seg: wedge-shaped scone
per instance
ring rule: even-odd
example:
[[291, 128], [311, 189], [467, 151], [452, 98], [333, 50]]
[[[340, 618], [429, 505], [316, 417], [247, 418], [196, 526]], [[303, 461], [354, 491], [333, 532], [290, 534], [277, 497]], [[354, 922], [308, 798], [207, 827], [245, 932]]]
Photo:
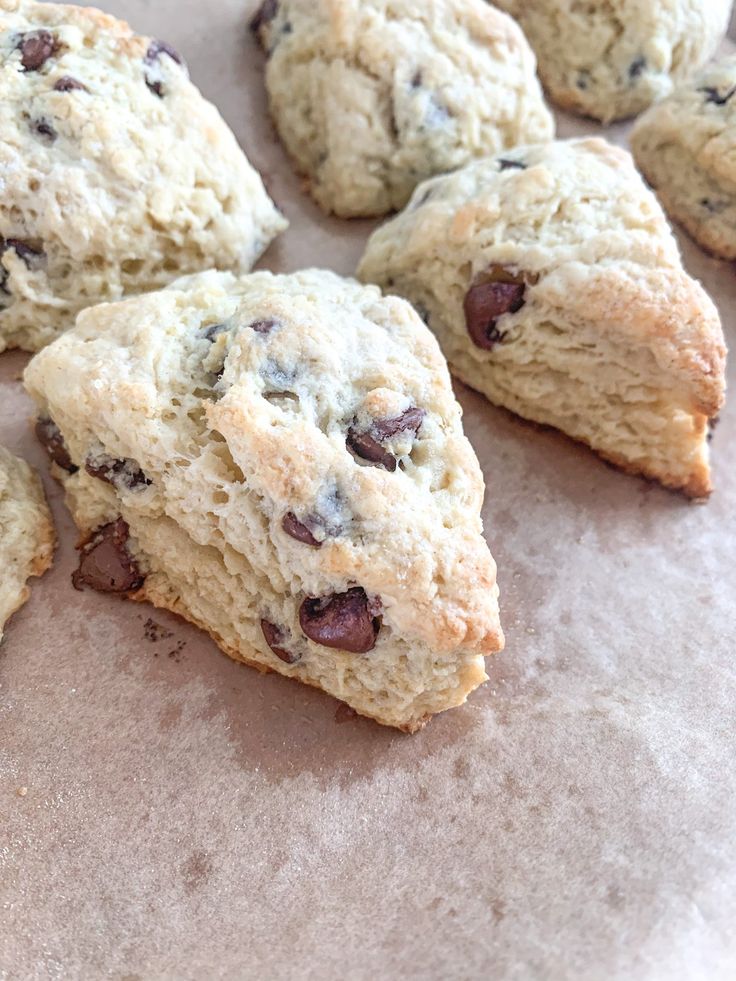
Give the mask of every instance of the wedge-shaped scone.
[[410, 299], [434, 330], [455, 374], [494, 402], [538, 423], [553, 425], [625, 469], [648, 476], [697, 498], [711, 491], [707, 442], [708, 423], [723, 402], [725, 350], [718, 312], [699, 284], [683, 271], [676, 243], [656, 200], [635, 171], [629, 155], [597, 138], [515, 149], [502, 159], [481, 161], [419, 186], [406, 210], [373, 234], [361, 263], [359, 276]]
[[205, 628], [231, 657], [322, 687], [360, 712], [388, 725], [414, 731], [432, 714], [459, 704], [485, 679], [483, 657], [501, 648], [494, 563], [483, 538], [480, 514], [484, 480], [461, 426], [461, 412], [435, 339], [407, 303], [328, 272], [310, 271], [290, 276], [207, 274], [179, 282], [166, 291], [83, 311], [76, 327], [31, 361], [25, 383], [41, 408], [40, 434], [64, 483], [84, 544], [74, 584], [130, 594], [176, 612]]
[[632, 134], [632, 149], [638, 166], [654, 189], [668, 213], [683, 226], [697, 242], [714, 255], [727, 260], [736, 259], [736, 55], [712, 65], [642, 116]]
[[11, 615], [25, 603], [31, 593], [26, 583], [30, 577], [42, 575], [51, 565], [56, 538], [50, 513], [39, 478], [27, 464], [0, 445], [0, 642], [2, 638], [4, 626]]
[[733, 0], [557, 0], [495, 0], [495, 5], [507, 11], [519, 20], [538, 58], [540, 74], [551, 96], [564, 107], [606, 122], [633, 116], [670, 93], [674, 84], [686, 79], [710, 58], [725, 35]]
[[77, 312], [87, 305], [162, 287], [181, 275], [215, 267], [245, 273], [286, 224], [215, 107], [205, 101], [189, 79], [182, 58], [168, 44], [135, 35], [126, 24], [94, 9], [25, 0], [0, 0], [0, 351], [17, 346], [34, 352], [73, 324]]
[[380, 215], [403, 206], [419, 181], [458, 167], [476, 157], [493, 154], [515, 144], [552, 138], [554, 119], [544, 104], [533, 54], [517, 24], [482, 0], [288, 0], [265, 0], [252, 24], [268, 54], [266, 81], [273, 118], [284, 145], [300, 171], [307, 176], [311, 192], [320, 206], [341, 216]]

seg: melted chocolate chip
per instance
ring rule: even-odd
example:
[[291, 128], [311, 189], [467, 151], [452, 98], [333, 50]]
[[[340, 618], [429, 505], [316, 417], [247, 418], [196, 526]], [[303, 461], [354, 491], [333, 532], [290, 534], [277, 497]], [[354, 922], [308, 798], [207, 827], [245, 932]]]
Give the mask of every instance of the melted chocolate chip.
[[152, 485], [151, 481], [134, 461], [127, 459], [118, 459], [108, 456], [98, 456], [93, 460], [87, 460], [85, 464], [86, 471], [89, 475], [108, 483], [119, 490], [123, 489], [129, 490]]
[[32, 129], [40, 136], [41, 136], [49, 142], [54, 142], [57, 138], [57, 133], [53, 126], [45, 119], [40, 119], [32, 122]]
[[501, 171], [512, 169], [526, 170], [527, 165], [523, 162], [507, 158], [499, 158], [498, 161]]
[[86, 587], [102, 592], [125, 593], [136, 591], [142, 586], [145, 578], [128, 550], [129, 529], [127, 524], [122, 517], [98, 529], [89, 542], [81, 548], [79, 566], [72, 576], [72, 582], [75, 589], [82, 590]]
[[334, 594], [325, 598], [306, 598], [301, 605], [299, 613], [299, 621], [304, 634], [317, 644], [354, 653], [365, 653], [373, 649], [380, 627], [380, 618], [372, 615], [366, 593], [361, 587], [354, 587], [343, 593]]
[[83, 83], [70, 76], [63, 76], [57, 80], [53, 87], [54, 91], [62, 93], [66, 93], [79, 90], [87, 92], [89, 91]]
[[265, 619], [261, 619], [261, 626], [264, 637], [270, 649], [279, 659], [288, 664], [293, 664], [298, 662], [301, 658], [301, 654], [287, 650], [283, 645], [285, 639], [283, 631], [278, 627]]
[[59, 429], [51, 418], [39, 418], [36, 423], [35, 430], [37, 438], [46, 451], [51, 460], [61, 468], [72, 474], [76, 473], [79, 469], [72, 461], [67, 449], [62, 435]]
[[159, 40], [154, 40], [150, 44], [145, 57], [145, 62], [152, 65], [157, 62], [163, 53], [180, 65], [184, 65], [184, 61], [180, 54], [170, 45], [166, 42]]
[[220, 335], [229, 329], [228, 324], [218, 323], [216, 324], [209, 325], [203, 329], [203, 338], [209, 341], [212, 342]]
[[628, 73], [631, 80], [634, 80], [638, 78], [643, 74], [647, 67], [647, 59], [643, 56], [639, 56], [630, 64]]
[[322, 542], [316, 539], [306, 524], [297, 519], [293, 512], [287, 512], [282, 519], [282, 527], [285, 533], [296, 540], [302, 543], [315, 548], [321, 548]]
[[723, 95], [722, 95], [716, 87], [706, 87], [698, 90], [706, 95], [705, 102], [721, 106], [726, 105], [736, 93], [736, 85]]
[[349, 430], [346, 443], [356, 456], [381, 466], [390, 472], [395, 472], [397, 465], [396, 458], [380, 444], [402, 432], [412, 431], [416, 435], [426, 414], [424, 410], [415, 407], [411, 407], [398, 416], [393, 418], [375, 421], [367, 432], [360, 432], [353, 427]]
[[12, 238], [5, 240], [4, 244], [0, 239], [0, 252], [10, 249], [14, 250], [29, 269], [37, 268], [39, 263], [46, 255], [43, 250], [23, 240]]
[[275, 319], [261, 319], [248, 324], [249, 328], [260, 334], [267, 335], [278, 325], [278, 321]]
[[498, 330], [497, 321], [505, 315], [515, 313], [524, 306], [526, 285], [521, 277], [499, 266], [493, 266], [467, 292], [464, 302], [464, 310], [467, 330], [474, 343], [481, 349], [491, 350], [506, 337], [506, 332]]
[[40, 70], [49, 58], [56, 54], [62, 45], [54, 34], [46, 30], [36, 30], [23, 35], [19, 42], [18, 47], [21, 53], [21, 64], [26, 72], [32, 72]]
[[265, 0], [250, 21], [250, 28], [253, 32], [257, 32], [263, 27], [270, 23], [276, 16], [278, 12], [278, 5], [277, 0]]

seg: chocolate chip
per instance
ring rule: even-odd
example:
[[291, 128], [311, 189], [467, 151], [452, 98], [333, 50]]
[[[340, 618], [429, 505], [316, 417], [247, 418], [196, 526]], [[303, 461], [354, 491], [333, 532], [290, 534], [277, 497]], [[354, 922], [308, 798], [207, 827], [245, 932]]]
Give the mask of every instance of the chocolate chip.
[[404, 432], [411, 431], [416, 435], [421, 426], [426, 414], [425, 410], [415, 407], [411, 407], [396, 417], [377, 421], [373, 423], [372, 433], [379, 440], [385, 440]]
[[283, 646], [285, 639], [283, 631], [278, 627], [265, 619], [261, 619], [261, 626], [264, 637], [271, 650], [279, 659], [288, 664], [293, 664], [298, 662], [302, 658], [300, 653], [290, 651]]
[[143, 585], [145, 578], [128, 550], [129, 529], [127, 524], [121, 517], [116, 520], [98, 529], [89, 542], [81, 548], [79, 567], [72, 575], [72, 582], [75, 589], [82, 590], [86, 587], [102, 592], [125, 593], [136, 591]]
[[390, 472], [395, 472], [397, 465], [396, 458], [367, 433], [361, 433], [352, 428], [348, 432], [346, 443], [348, 447], [357, 456], [369, 462], [378, 464]]
[[507, 158], [499, 158], [498, 161], [501, 171], [512, 169], [526, 170], [527, 165], [523, 162]]
[[72, 461], [67, 449], [62, 435], [59, 429], [51, 418], [39, 418], [36, 423], [35, 430], [37, 438], [46, 451], [51, 460], [61, 468], [72, 474], [76, 473], [79, 469]]
[[220, 335], [228, 330], [229, 326], [223, 323], [216, 323], [203, 328], [203, 338], [209, 341], [212, 342]]
[[720, 106], [727, 104], [736, 93], [736, 85], [723, 95], [722, 96], [716, 87], [705, 87], [698, 90], [706, 95], [706, 103], [711, 103]]
[[117, 459], [110, 456], [102, 455], [86, 461], [85, 470], [89, 475], [108, 483], [117, 489], [131, 490], [152, 485], [151, 481], [134, 461], [129, 459]]
[[4, 241], [0, 240], [0, 253], [10, 249], [14, 250], [18, 256], [25, 264], [30, 269], [38, 268], [39, 263], [45, 256], [43, 249], [19, 239], [12, 238]]
[[276, 16], [278, 12], [278, 5], [277, 0], [265, 0], [250, 21], [250, 27], [251, 31], [256, 32], [270, 23]]
[[635, 80], [641, 76], [647, 67], [647, 59], [643, 56], [639, 56], [630, 64], [628, 73], [631, 80]]
[[299, 613], [299, 621], [304, 634], [317, 644], [354, 653], [365, 653], [373, 649], [380, 627], [380, 618], [372, 615], [366, 593], [361, 587], [353, 587], [346, 592], [337, 594], [324, 598], [307, 598], [302, 602]]
[[360, 458], [379, 465], [391, 472], [396, 471], [397, 462], [395, 457], [380, 444], [402, 432], [412, 431], [416, 435], [426, 414], [424, 410], [416, 407], [411, 407], [396, 417], [374, 421], [369, 431], [360, 432], [354, 427], [350, 428], [346, 442], [348, 447]]
[[423, 75], [421, 69], [416, 70], [410, 82], [411, 88], [418, 89], [422, 85]]
[[22, 35], [17, 47], [21, 53], [21, 64], [26, 72], [32, 72], [40, 70], [49, 58], [56, 54], [62, 45], [56, 36], [47, 30], [36, 30]]
[[709, 443], [712, 441], [715, 431], [720, 421], [720, 416], [717, 415], [709, 419], [708, 424], [708, 429], [706, 438]]
[[266, 335], [270, 333], [279, 323], [276, 319], [264, 319], [251, 322], [248, 327], [258, 333]]
[[590, 73], [587, 69], [583, 69], [578, 73], [578, 77], [576, 81], [576, 86], [581, 90], [587, 90], [589, 86], [591, 79]]
[[160, 80], [153, 81], [146, 77], [146, 84], [150, 91], [163, 100], [164, 94], [163, 84]]
[[476, 346], [485, 350], [491, 350], [506, 337], [506, 331], [500, 331], [497, 326], [498, 320], [505, 315], [515, 313], [524, 306], [526, 286], [522, 277], [499, 266], [492, 266], [467, 292], [464, 302], [464, 310], [467, 330]]
[[32, 122], [32, 129], [39, 135], [43, 137], [49, 142], [54, 142], [57, 138], [57, 133], [53, 126], [45, 119], [40, 119]]
[[154, 40], [150, 44], [145, 57], [145, 62], [151, 65], [159, 61], [162, 54], [166, 55], [179, 65], [184, 65], [184, 61], [180, 54], [170, 45], [166, 42], [159, 40]]
[[297, 519], [293, 512], [287, 512], [282, 519], [282, 527], [285, 533], [296, 540], [302, 543], [315, 548], [321, 548], [322, 542], [316, 539], [306, 524]]
[[78, 90], [87, 92], [89, 91], [83, 83], [70, 76], [63, 76], [57, 80], [53, 87], [54, 91], [65, 93]]

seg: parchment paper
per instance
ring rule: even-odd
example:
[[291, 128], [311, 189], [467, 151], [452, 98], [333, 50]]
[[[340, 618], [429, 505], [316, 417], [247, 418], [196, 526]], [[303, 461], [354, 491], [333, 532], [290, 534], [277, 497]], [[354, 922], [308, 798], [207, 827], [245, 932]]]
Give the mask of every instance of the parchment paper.
[[[714, 438], [716, 493], [705, 507], [618, 472], [561, 436], [526, 425], [460, 387], [466, 426], [489, 483], [483, 519], [499, 568], [507, 651], [489, 662], [490, 682], [468, 701], [412, 738], [348, 716], [328, 697], [278, 677], [265, 677], [230, 661], [198, 630], [154, 609], [71, 589], [74, 533], [57, 489], [46, 480], [61, 538], [55, 566], [8, 628], [0, 654], [0, 978], [444, 979], [729, 980], [736, 977], [735, 643], [736, 623], [736, 417], [728, 407]], [[233, 0], [109, 0], [108, 9], [182, 50], [203, 92], [218, 104], [293, 224], [262, 263], [282, 272], [313, 263], [351, 274], [372, 224], [326, 220], [301, 192], [264, 113], [261, 56], [243, 28], [253, 4]], [[0, 358], [0, 440], [46, 470], [29, 425], [31, 407], [17, 380], [27, 357], [10, 353]], [[731, 266], [710, 260], [683, 237], [686, 265], [716, 297], [732, 344], [736, 287]], [[561, 118], [562, 135], [598, 129]]]

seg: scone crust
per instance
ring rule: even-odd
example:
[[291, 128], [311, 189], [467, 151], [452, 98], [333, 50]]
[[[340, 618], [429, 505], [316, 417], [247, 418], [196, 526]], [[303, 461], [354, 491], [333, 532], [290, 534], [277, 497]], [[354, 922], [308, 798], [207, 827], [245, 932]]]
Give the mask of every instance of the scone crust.
[[[656, 385], [676, 391], [684, 436], [689, 446], [679, 464], [687, 472], [671, 473], [665, 460], [650, 460], [641, 455], [626, 466], [699, 497], [710, 490], [706, 444], [707, 422], [722, 407], [725, 389], [725, 346], [718, 312], [699, 284], [684, 273], [677, 246], [657, 201], [643, 184], [626, 152], [596, 138], [515, 149], [501, 160], [479, 162], [421, 186], [404, 212], [372, 235], [360, 266], [359, 277], [405, 296], [425, 309], [457, 376], [517, 413], [567, 430], [574, 438], [590, 443], [583, 423], [571, 430], [545, 416], [530, 414], [530, 404], [515, 396], [513, 380], [503, 395], [492, 396], [482, 381], [506, 362], [511, 373], [514, 344], [485, 352], [472, 345], [465, 326], [462, 300], [475, 278], [493, 265], [522, 272], [528, 284], [525, 307], [515, 315], [514, 339], [523, 341], [525, 326], [563, 318], [570, 338], [583, 345], [603, 345], [628, 350], [645, 386], [647, 378], [658, 378]], [[529, 370], [530, 385], [541, 391], [549, 364], [540, 363], [534, 377], [528, 359], [517, 366]], [[595, 448], [619, 464], [623, 455], [604, 445]], [[615, 367], [620, 384], [628, 388], [626, 363]]]
[[268, 55], [266, 81], [272, 115], [283, 142], [298, 171], [305, 175], [312, 195], [323, 208], [344, 217], [380, 215], [402, 206], [421, 179], [455, 168], [474, 158], [523, 142], [551, 138], [555, 124], [544, 103], [532, 53], [516, 23], [482, 0], [433, 0], [425, 5], [403, 0], [280, 0], [270, 19], [256, 17], [257, 33]]
[[[162, 287], [181, 274], [214, 267], [246, 272], [286, 224], [216, 108], [204, 100], [190, 80], [182, 57], [167, 45], [133, 33], [127, 24], [95, 9], [29, 0], [1, 0], [0, 5], [0, 168], [4, 177], [0, 189], [0, 351], [17, 346], [34, 352], [73, 324], [77, 312], [86, 305]], [[22, 45], [35, 36], [44, 31], [49, 50], [28, 60]]]
[[668, 214], [685, 228], [694, 240], [715, 257], [730, 260], [736, 259], [736, 97], [736, 55], [708, 66], [694, 78], [679, 86], [671, 96], [653, 107], [640, 118], [632, 134], [632, 150], [638, 166], [653, 188]]
[[[460, 425], [461, 415], [438, 344], [407, 303], [327, 272], [312, 270], [285, 277], [262, 273], [240, 278], [214, 273], [182, 280], [163, 292], [83, 311], [77, 327], [31, 361], [25, 382], [40, 406], [59, 426], [79, 472], [64, 478], [69, 504], [83, 537], [121, 516], [130, 527], [130, 549], [148, 575], [140, 595], [205, 627], [226, 653], [322, 688], [383, 724], [414, 730], [432, 713], [460, 704], [485, 677], [483, 657], [502, 648], [495, 565], [481, 534], [482, 473]], [[363, 590], [382, 622], [374, 650], [361, 656], [321, 646], [303, 634], [298, 613], [303, 599], [344, 593], [356, 587]], [[349, 433], [414, 412], [412, 431], [399, 430], [387, 443], [397, 463], [392, 470], [373, 464], [350, 451]], [[104, 457], [131, 461], [128, 473], [146, 474], [129, 486], [113, 486], [85, 472], [84, 462]], [[301, 658], [291, 665], [274, 656], [259, 627], [261, 618], [278, 625]], [[286, 515], [311, 524], [322, 544], [312, 548], [284, 530]]]
[[598, 0], [583, 4], [570, 4], [568, 0], [496, 0], [496, 4], [518, 19], [537, 55], [540, 75], [553, 100], [563, 108], [607, 123], [636, 115], [671, 92], [673, 85], [686, 79], [712, 56], [726, 32], [732, 4], [730, 0], [671, 0], [667, 3], [653, 3], [648, 0]]
[[56, 539], [55, 531], [41, 483], [36, 473], [22, 460], [0, 445], [0, 641], [6, 621], [27, 601], [30, 594], [27, 582], [30, 577], [39, 577], [51, 566]]

